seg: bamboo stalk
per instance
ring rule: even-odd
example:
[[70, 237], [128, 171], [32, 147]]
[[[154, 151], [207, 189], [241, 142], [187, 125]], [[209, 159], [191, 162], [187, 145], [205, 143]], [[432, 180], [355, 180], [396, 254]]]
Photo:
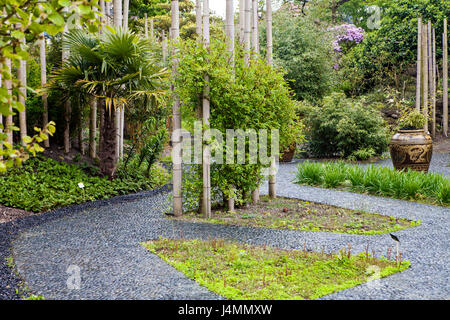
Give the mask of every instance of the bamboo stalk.
[[[40, 36], [41, 36], [40, 43], [40, 62], [41, 68], [40, 72], [41, 80], [41, 86], [43, 87], [46, 85], [47, 81], [47, 77], [46, 72], [47, 74], [46, 65], [46, 49], [45, 36], [43, 32]], [[42, 96], [43, 108], [43, 127], [46, 127], [48, 123], [48, 102], [47, 95], [45, 92]], [[49, 141], [49, 139], [45, 139], [47, 140], [44, 140], [44, 147], [48, 148], [50, 146]]]
[[443, 45], [443, 131], [445, 136], [448, 137], [448, 41], [447, 19], [445, 17], [444, 22]]
[[436, 61], [436, 33], [434, 28], [433, 27], [432, 34], [432, 137], [435, 138], [436, 134], [436, 93], [437, 89], [436, 80], [436, 68], [437, 70]]
[[234, 30], [234, 13], [233, 0], [226, 0], [226, 36], [228, 44], [228, 51], [230, 54], [230, 63], [233, 70], [234, 68], [234, 61], [235, 55], [234, 51], [235, 51], [234, 45], [235, 41]]
[[422, 44], [423, 66], [423, 71], [422, 69], [423, 77], [423, 113], [426, 119], [424, 127], [425, 132], [429, 131], [428, 130], [428, 94], [429, 90], [428, 85], [428, 52], [427, 45], [428, 47], [427, 27], [425, 24], [423, 27]]
[[[267, 63], [272, 66], [273, 63], [273, 48], [272, 25], [272, 7], [271, 0], [266, 0], [266, 21], [267, 27], [266, 25], [267, 49]], [[276, 159], [272, 157], [269, 169], [269, 184], [268, 182], [269, 190], [269, 196], [272, 198], [276, 198]]]
[[144, 16], [144, 32], [145, 38], [149, 39], [148, 38], [149, 36], [148, 29], [148, 20], [147, 13], [145, 13]]
[[129, 12], [129, 0], [124, 0], [123, 7], [123, 28], [124, 30], [128, 30], [128, 26]]
[[416, 110], [420, 112], [421, 106], [421, 79], [422, 75], [421, 71], [422, 67], [422, 62], [423, 64], [422, 57], [422, 18], [418, 18], [418, 32], [417, 53], [417, 69], [416, 90]]
[[255, 55], [259, 52], [258, 43], [258, 1], [256, 0], [252, 0], [252, 49]]
[[[174, 102], [172, 107], [173, 123], [172, 130], [173, 128], [172, 139], [173, 149], [177, 152], [172, 155], [173, 167], [173, 214], [176, 216], [182, 216], [182, 161], [180, 144], [181, 146], [181, 124], [180, 101], [179, 97], [175, 95], [175, 88], [172, 84], [172, 93], [174, 96]], [[172, 41], [174, 42], [179, 40], [179, 0], [171, 0], [171, 26], [170, 33]], [[176, 75], [178, 67], [178, 59], [176, 55], [176, 46], [173, 47], [172, 62], [172, 72]]]
[[245, 9], [244, 30], [244, 61], [247, 65], [250, 63], [251, 37], [251, 0], [245, 0]]
[[239, 40], [241, 44], [244, 42], [244, 38], [245, 22], [245, 0], [239, 0]]
[[[202, 169], [203, 180], [202, 211], [203, 215], [207, 218], [211, 218], [211, 195], [210, 172], [210, 163], [211, 157], [209, 145], [205, 145], [203, 149], [203, 164]], [[209, 82], [209, 76], [205, 75], [204, 79], [205, 83], [203, 95], [202, 111], [203, 119], [203, 126], [208, 128], [209, 124], [210, 112], [209, 89], [210, 91]], [[209, 0], [204, 0], [203, 5], [203, 44], [204, 48], [208, 48], [210, 40], [210, 30], [209, 19], [210, 15], [209, 8]]]
[[[19, 91], [20, 91], [19, 97], [19, 101], [24, 107], [26, 103], [27, 91], [26, 87], [27, 85], [27, 64], [26, 60], [20, 60], [20, 65], [18, 69], [18, 76], [20, 83]], [[27, 136], [27, 131], [26, 110], [19, 112], [19, 121], [20, 133], [21, 142], [24, 146], [26, 143], [22, 140]], [[25, 37], [21, 41], [25, 46]]]
[[202, 0], [196, 0], [196, 32], [197, 36], [200, 40], [201, 42], [202, 30]]

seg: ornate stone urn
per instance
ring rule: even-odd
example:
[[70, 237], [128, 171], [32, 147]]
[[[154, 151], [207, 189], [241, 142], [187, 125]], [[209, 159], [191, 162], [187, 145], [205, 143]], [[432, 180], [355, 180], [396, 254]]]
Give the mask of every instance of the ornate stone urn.
[[428, 172], [429, 167], [432, 155], [432, 138], [422, 130], [409, 130], [401, 129], [392, 138], [389, 146], [390, 148], [391, 159], [396, 170], [412, 169], [412, 170]]

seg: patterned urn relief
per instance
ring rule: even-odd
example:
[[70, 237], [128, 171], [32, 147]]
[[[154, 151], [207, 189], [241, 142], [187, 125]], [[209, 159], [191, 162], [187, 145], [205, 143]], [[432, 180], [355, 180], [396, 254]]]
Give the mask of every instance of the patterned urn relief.
[[428, 171], [432, 155], [432, 138], [422, 130], [401, 130], [395, 134], [390, 143], [390, 151], [392, 160], [395, 168], [399, 170], [409, 169], [419, 171]]

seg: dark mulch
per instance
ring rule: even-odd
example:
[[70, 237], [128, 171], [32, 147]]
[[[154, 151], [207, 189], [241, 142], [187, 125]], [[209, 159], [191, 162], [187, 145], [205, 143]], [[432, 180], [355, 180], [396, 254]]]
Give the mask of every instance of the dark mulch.
[[34, 215], [35, 213], [15, 208], [11, 208], [3, 206], [0, 203], [0, 223], [4, 223], [12, 221], [16, 219]]

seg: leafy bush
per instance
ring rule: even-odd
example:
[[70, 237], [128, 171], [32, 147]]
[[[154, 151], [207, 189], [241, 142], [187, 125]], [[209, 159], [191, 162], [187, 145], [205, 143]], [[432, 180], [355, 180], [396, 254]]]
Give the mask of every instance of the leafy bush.
[[[333, 60], [329, 58], [333, 51], [332, 44], [332, 39], [329, 32], [325, 29], [321, 29], [316, 23], [307, 17], [295, 17], [289, 10], [278, 10], [273, 17], [273, 50], [276, 64], [282, 66], [286, 71], [286, 79], [290, 81], [290, 85], [296, 96], [296, 99], [303, 100], [305, 99], [314, 101], [321, 98], [330, 92], [333, 81]], [[261, 36], [261, 49], [266, 47], [265, 25], [263, 22]]]
[[[269, 65], [259, 57], [253, 57], [249, 66], [244, 61], [244, 52], [239, 46], [236, 51], [235, 72], [230, 72], [229, 54], [227, 50], [227, 44], [222, 41], [212, 40], [209, 51], [196, 41], [188, 40], [180, 43], [178, 72], [175, 78], [177, 93], [182, 102], [183, 124], [187, 131], [193, 128], [203, 93], [204, 79], [206, 73], [209, 77], [209, 98], [211, 106], [210, 128], [220, 131], [223, 137], [227, 137], [227, 129], [255, 130], [259, 136], [259, 130], [266, 129], [268, 133], [267, 145], [270, 153], [271, 137], [270, 130], [279, 129], [279, 148], [281, 152], [303, 138], [302, 132], [303, 126], [296, 113], [297, 107], [296, 101], [292, 99], [291, 93], [281, 71], [275, 67]], [[249, 164], [247, 160], [245, 164], [211, 164], [211, 182], [213, 198], [220, 198], [225, 197], [235, 190], [234, 198], [239, 202], [245, 201], [252, 191], [258, 187], [262, 180], [261, 170], [269, 165], [259, 162], [255, 164]], [[199, 198], [201, 191], [201, 170], [193, 170], [189, 174], [188, 183], [184, 184], [184, 201], [192, 203], [187, 196]], [[225, 155], [227, 151], [225, 142], [221, 145], [215, 140], [204, 142], [210, 144], [213, 154], [218, 151]], [[245, 160], [249, 158], [249, 142], [246, 138]], [[237, 149], [233, 155], [236, 159]], [[199, 203], [196, 198], [193, 203]], [[261, 147], [258, 142], [257, 148]]]
[[[12, 170], [0, 176], [0, 204], [7, 206], [37, 212], [45, 211], [64, 206], [90, 201], [98, 200], [155, 188], [167, 182], [168, 178], [166, 172], [154, 165], [149, 179], [138, 172], [111, 180], [96, 176], [90, 176], [78, 166], [43, 158], [31, 158], [21, 168]], [[77, 184], [81, 182], [85, 185], [82, 190]]]
[[299, 164], [296, 175], [295, 183], [329, 187], [327, 188], [347, 187], [350, 182], [350, 189], [354, 191], [401, 199], [425, 200], [426, 202], [437, 203], [448, 206], [450, 205], [450, 179], [440, 174], [436, 174], [413, 171], [398, 171], [388, 167], [383, 167], [371, 165], [365, 168], [340, 162], [336, 163], [330, 162], [325, 164], [318, 162], [311, 162], [307, 161]]
[[321, 157], [347, 157], [351, 156], [355, 158], [364, 160], [371, 156], [382, 154], [387, 148], [388, 144], [389, 134], [384, 120], [378, 112], [359, 103], [346, 98], [344, 94], [338, 93], [333, 93], [332, 95], [324, 98], [320, 105], [305, 111], [305, 124], [308, 129], [307, 136], [308, 149], [314, 156]]
[[393, 84], [398, 90], [401, 86], [401, 75], [417, 62], [417, 32], [418, 18], [422, 16], [424, 22], [431, 21], [436, 30], [437, 62], [442, 60], [442, 40], [443, 26], [443, 18], [450, 16], [450, 2], [439, 0], [393, 0], [391, 1], [383, 1], [382, 6], [383, 12], [381, 16], [380, 28], [367, 32], [366, 36], [362, 43], [353, 48], [343, 60], [342, 77], [342, 84], [350, 92], [354, 94], [360, 94], [378, 85]]

